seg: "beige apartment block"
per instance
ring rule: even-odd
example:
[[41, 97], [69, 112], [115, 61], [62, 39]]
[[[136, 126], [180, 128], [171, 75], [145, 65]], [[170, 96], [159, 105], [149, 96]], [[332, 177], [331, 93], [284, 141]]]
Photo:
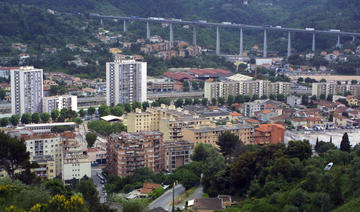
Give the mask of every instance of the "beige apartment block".
[[180, 140], [183, 138], [182, 131], [183, 128], [192, 127], [198, 125], [210, 126], [211, 122], [209, 119], [200, 117], [197, 115], [181, 108], [177, 108], [173, 105], [167, 106], [163, 105], [160, 107], [152, 108], [148, 108], [147, 111], [143, 112], [139, 109], [132, 113], [129, 113], [127, 117], [128, 127], [128, 132], [158, 131], [162, 132], [164, 140]]
[[222, 125], [200, 126], [198, 125], [192, 128], [184, 128], [183, 131], [183, 138], [192, 142], [195, 144], [200, 143], [210, 144], [217, 147], [216, 142], [218, 141], [218, 137], [223, 133], [228, 131], [229, 132], [239, 136], [240, 140], [245, 144], [252, 144], [253, 142], [253, 137], [254, 129], [252, 126], [240, 124], [231, 124], [229, 121], [226, 125]]

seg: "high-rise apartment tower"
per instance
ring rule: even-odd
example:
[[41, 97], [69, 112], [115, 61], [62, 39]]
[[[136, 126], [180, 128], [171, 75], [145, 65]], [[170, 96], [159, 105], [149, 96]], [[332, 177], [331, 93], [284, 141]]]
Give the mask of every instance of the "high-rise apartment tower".
[[131, 103], [136, 101], [143, 102], [147, 100], [147, 62], [140, 62], [130, 59], [121, 59], [117, 57], [114, 62], [108, 62], [106, 65], [106, 101], [108, 106], [113, 106], [118, 104]]

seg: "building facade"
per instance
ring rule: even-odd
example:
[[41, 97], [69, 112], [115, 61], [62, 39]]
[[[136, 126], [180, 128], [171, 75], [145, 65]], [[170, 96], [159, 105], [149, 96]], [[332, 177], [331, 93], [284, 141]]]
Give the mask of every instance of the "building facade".
[[190, 141], [195, 144], [200, 143], [210, 144], [217, 147], [216, 142], [218, 141], [218, 137], [223, 133], [225, 132], [229, 132], [238, 136], [241, 141], [245, 144], [252, 144], [253, 142], [253, 137], [254, 129], [252, 126], [239, 124], [231, 124], [230, 122], [225, 125], [213, 125], [209, 127], [205, 126], [197, 126], [193, 128], [187, 128], [183, 129], [184, 139]]
[[335, 82], [328, 82], [324, 83], [312, 83], [312, 95], [314, 95], [318, 97], [323, 94], [324, 96], [325, 94], [327, 98], [328, 95], [344, 95], [348, 92], [352, 95], [356, 97], [360, 97], [360, 84], [339, 84]]
[[283, 143], [284, 141], [285, 131], [285, 127], [281, 125], [277, 124], [262, 124], [257, 128], [255, 128], [254, 137], [254, 144], [261, 144], [259, 145], [270, 144]]
[[113, 134], [108, 137], [107, 149], [108, 153], [107, 158], [107, 169], [113, 174], [123, 177], [133, 175], [136, 169], [146, 167], [150, 169], [155, 172], [159, 172], [164, 170], [163, 145], [163, 140], [162, 133], [155, 131], [148, 131], [144, 132], [129, 133], [123, 132], [120, 134]]
[[10, 71], [11, 85], [11, 105], [12, 113], [21, 115], [21, 114], [29, 112], [30, 113], [38, 112], [42, 113], [43, 88], [43, 69], [36, 69], [33, 67], [29, 66], [27, 67], [21, 67], [18, 69], [14, 69]]
[[179, 140], [181, 141], [177, 141], [173, 142], [169, 141], [164, 142], [164, 148], [165, 166], [165, 170], [172, 172], [176, 170], [178, 168], [191, 162], [191, 160], [190, 156], [191, 156], [194, 144], [188, 141], [184, 140]]
[[106, 101], [108, 106], [113, 106], [118, 104], [131, 103], [136, 101], [143, 102], [147, 100], [147, 62], [138, 62], [134, 60], [123, 60], [117, 57], [114, 62], [110, 62], [106, 63]]
[[204, 97], [210, 100], [214, 98], [224, 97], [226, 100], [229, 95], [237, 96], [235, 95], [248, 95], [250, 96], [257, 95], [260, 97], [264, 95], [268, 96], [272, 94], [284, 94], [285, 96], [290, 94], [291, 83], [287, 82], [272, 82], [264, 80], [246, 80], [244, 81], [228, 81], [212, 82], [206, 81], [204, 87]]
[[69, 110], [77, 111], [77, 96], [68, 95], [64, 95], [62, 96], [56, 96], [44, 97], [43, 100], [43, 112], [51, 113], [54, 109], [55, 110], [61, 111], [61, 109], [66, 108]]
[[251, 117], [255, 116], [255, 113], [261, 111], [265, 110], [266, 101], [264, 100], [256, 100], [253, 102], [248, 102], [244, 103], [244, 110], [243, 112], [244, 116]]
[[76, 137], [75, 133], [68, 133], [65, 135], [63, 135], [63, 152], [62, 157], [63, 155], [62, 162], [62, 181], [68, 184], [74, 179], [79, 180], [85, 176], [91, 177], [91, 164], [88, 158], [87, 153], [87, 149], [84, 148]]
[[61, 136], [60, 134], [46, 133], [41, 133], [43, 134], [23, 135], [21, 136], [25, 141], [27, 152], [29, 152], [31, 157], [35, 159], [38, 158], [43, 158], [49, 156], [54, 160], [55, 164], [55, 176], [60, 175], [61, 171], [62, 159], [62, 141]]
[[40, 167], [35, 168], [32, 170], [35, 174], [37, 176], [44, 179], [52, 179], [56, 177], [57, 176], [56, 167], [56, 161], [49, 155], [46, 155], [42, 156], [37, 156], [31, 159], [31, 160], [36, 162], [39, 166]]
[[160, 107], [152, 108], [148, 108], [146, 112], [140, 112], [142, 111], [137, 109], [135, 113], [129, 113], [127, 117], [128, 128], [128, 132], [156, 131], [160, 131], [163, 135], [163, 140], [179, 140], [183, 139], [182, 128], [192, 127], [198, 125], [210, 126], [211, 120], [201, 117], [195, 114], [181, 108], [177, 108], [173, 105], [168, 106], [162, 105]]

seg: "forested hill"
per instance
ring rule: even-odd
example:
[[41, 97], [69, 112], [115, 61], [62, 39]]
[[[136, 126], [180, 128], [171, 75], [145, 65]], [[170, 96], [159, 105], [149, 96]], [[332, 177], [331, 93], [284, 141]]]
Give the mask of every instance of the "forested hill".
[[96, 12], [105, 14], [124, 15], [132, 15], [144, 17], [155, 16], [181, 18], [190, 20], [193, 19], [205, 19], [213, 21], [230, 21], [239, 23], [281, 25], [291, 27], [314, 27], [320, 29], [338, 28], [350, 31], [359, 31], [360, 27], [360, 5], [359, 0], [248, 0], [248, 6], [243, 3], [247, 0], [49, 0], [45, 1], [41, 0], [2, 0], [14, 4], [27, 4], [34, 5], [45, 8], [49, 8], [61, 11], [84, 12]]
[[16, 5], [0, 2], [0, 43], [17, 42], [22, 42], [30, 45], [36, 48], [40, 48], [40, 45], [44, 46], [49, 45], [52, 47], [56, 47], [63, 46], [68, 43], [86, 43], [86, 40], [92, 37], [86, 31], [80, 29], [83, 24], [76, 17], [66, 16], [59, 16], [53, 15], [45, 10], [35, 7], [24, 6], [20, 4]]

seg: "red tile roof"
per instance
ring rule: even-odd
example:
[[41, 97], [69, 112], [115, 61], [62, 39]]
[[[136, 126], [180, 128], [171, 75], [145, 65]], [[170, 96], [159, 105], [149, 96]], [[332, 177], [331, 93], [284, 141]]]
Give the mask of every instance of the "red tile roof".
[[162, 186], [160, 184], [148, 183], [144, 183], [144, 186], [143, 187], [140, 191], [141, 194], [149, 194], [154, 190]]
[[228, 75], [232, 73], [231, 71], [222, 69], [192, 69], [188, 72], [190, 72], [194, 74], [199, 76], [206, 75], [215, 76], [220, 74], [221, 75]]
[[164, 75], [165, 76], [172, 79], [180, 81], [186, 79], [195, 79], [196, 77], [187, 73], [183, 72], [165, 72]]

